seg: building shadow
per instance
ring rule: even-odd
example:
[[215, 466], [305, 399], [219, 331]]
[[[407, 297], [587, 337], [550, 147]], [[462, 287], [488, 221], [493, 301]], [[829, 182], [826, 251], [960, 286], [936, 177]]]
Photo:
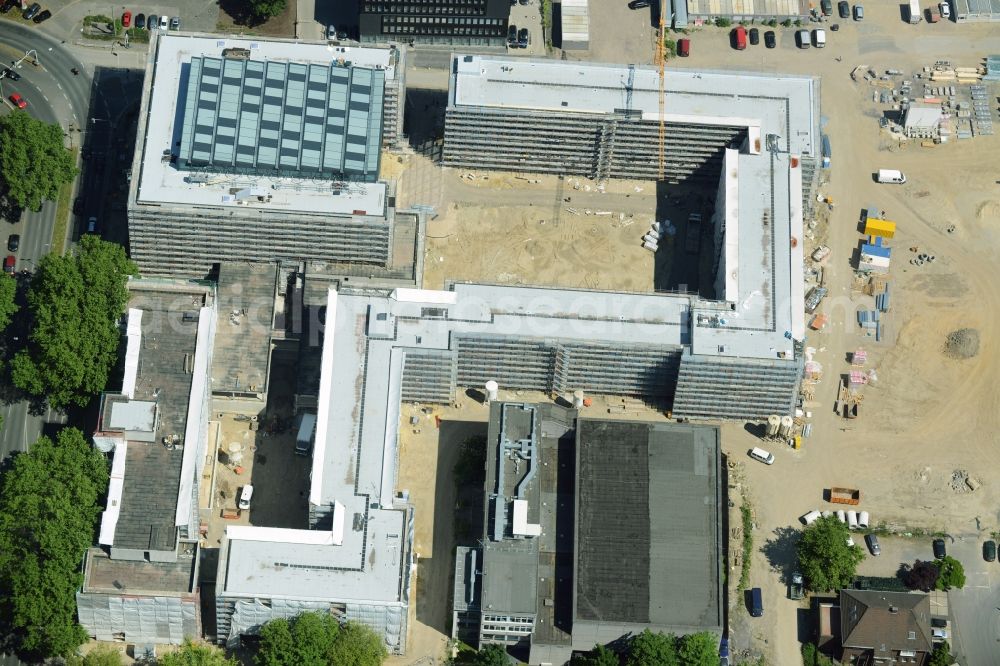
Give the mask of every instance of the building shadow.
[[553, 3], [551, 6], [551, 43], [554, 48], [559, 49], [563, 48], [562, 27], [562, 18], [561, 3]]
[[404, 117], [404, 134], [409, 138], [409, 143], [414, 149], [418, 149], [427, 143], [443, 139], [444, 133], [445, 111], [448, 100], [448, 93], [444, 90], [415, 88], [407, 90]]
[[[482, 501], [484, 485], [485, 467], [479, 461], [485, 462], [486, 422], [442, 421], [439, 428], [433, 505], [431, 557], [423, 557], [417, 548], [416, 612], [418, 621], [450, 637], [452, 597], [454, 593], [454, 561], [457, 529], [468, 535], [482, 534]], [[478, 497], [478, 504], [472, 503], [473, 496]], [[416, 520], [420, 521], [425, 518], [417, 515]], [[456, 509], [459, 502], [463, 504]]]

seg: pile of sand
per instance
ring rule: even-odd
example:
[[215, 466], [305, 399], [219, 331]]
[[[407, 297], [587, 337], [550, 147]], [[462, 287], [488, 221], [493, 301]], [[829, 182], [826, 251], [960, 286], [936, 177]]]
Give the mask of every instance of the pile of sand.
[[978, 330], [970, 328], [965, 328], [951, 332], [947, 337], [944, 348], [944, 354], [950, 358], [961, 360], [973, 358], [978, 354], [980, 341]]

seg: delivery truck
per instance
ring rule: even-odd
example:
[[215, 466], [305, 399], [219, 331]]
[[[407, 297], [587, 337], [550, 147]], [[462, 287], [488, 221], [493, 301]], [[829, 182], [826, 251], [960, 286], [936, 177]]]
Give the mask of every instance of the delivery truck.
[[921, 20], [921, 11], [920, 6], [918, 0], [909, 0], [909, 24], [918, 24]]

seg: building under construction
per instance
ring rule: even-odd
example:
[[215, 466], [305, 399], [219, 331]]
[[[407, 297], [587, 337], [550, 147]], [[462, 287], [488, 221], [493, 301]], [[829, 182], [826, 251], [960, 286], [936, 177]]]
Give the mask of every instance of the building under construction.
[[600, 180], [608, 178], [659, 179], [659, 129], [662, 111], [665, 130], [663, 178], [672, 183], [695, 179], [714, 185], [718, 180], [724, 149], [733, 147], [755, 155], [765, 149], [764, 134], [776, 135], [774, 150], [796, 155], [800, 159], [804, 198], [810, 197], [820, 149], [818, 126], [818, 82], [812, 77], [669, 69], [665, 74], [663, 106], [659, 105], [659, 73], [654, 67], [463, 55], [454, 57], [446, 116], [443, 161], [447, 166], [585, 176]]
[[400, 225], [416, 228], [415, 215], [395, 213], [392, 186], [378, 181], [382, 147], [396, 142], [401, 133], [403, 100], [405, 95], [403, 51], [396, 48], [349, 48], [280, 40], [258, 40], [158, 33], [150, 47], [128, 203], [130, 252], [143, 274], [205, 278], [215, 264], [228, 261], [322, 261], [386, 267], [391, 263], [394, 239]]

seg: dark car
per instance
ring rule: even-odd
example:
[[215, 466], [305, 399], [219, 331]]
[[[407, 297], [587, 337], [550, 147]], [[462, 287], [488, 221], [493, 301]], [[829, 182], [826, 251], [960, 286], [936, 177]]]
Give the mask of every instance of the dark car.
[[820, 4], [821, 8], [822, 14], [829, 17], [832, 13], [832, 0], [821, 0]]
[[5, 259], [3, 263], [3, 269], [5, 273], [10, 274], [14, 274], [16, 267], [16, 257], [12, 255], [8, 255]]
[[41, 10], [41, 6], [37, 3], [34, 3], [29, 6], [22, 12], [22, 16], [25, 20], [29, 20], [34, 18]]
[[159, 25], [159, 19], [158, 15], [150, 14], [147, 19], [147, 27], [150, 32], [157, 29]]
[[77, 197], [74, 202], [72, 210], [74, 214], [79, 215], [83, 212], [85, 204], [85, 199], [82, 197]]
[[993, 540], [987, 540], [983, 545], [983, 556], [986, 561], [991, 562], [995, 561], [997, 553], [997, 549], [996, 544]]
[[516, 24], [510, 24], [508, 30], [507, 43], [508, 47], [512, 47], [512, 48], [517, 46], [517, 32], [518, 30]]
[[18, 251], [20, 238], [19, 234], [11, 234], [8, 239], [8, 244], [7, 244], [9, 252], [14, 252]]
[[[170, 22], [169, 25], [171, 30], [180, 30], [180, 17], [176, 16], [170, 18]], [[338, 36], [339, 39], [346, 39], [347, 37], [346, 32], [342, 31], [343, 37]]]
[[946, 550], [945, 541], [942, 539], [934, 539], [932, 544], [934, 557], [937, 559], [945, 558], [946, 554]]
[[840, 0], [838, 3], [838, 11], [840, 18], [849, 18], [850, 14], [850, 3], [846, 0]]
[[766, 48], [771, 49], [776, 48], [776, 37], [774, 31], [766, 31], [764, 35], [764, 41]]
[[12, 8], [21, 6], [18, 0], [5, 0], [1, 6], [0, 4], [0, 12], [5, 14], [9, 12]]
[[650, 7], [651, 3], [651, 0], [632, 0], [628, 4], [629, 9], [641, 9]]
[[933, 628], [947, 628], [949, 622], [944, 618], [935, 618], [931, 617], [930, 623]]
[[517, 39], [519, 48], [527, 48], [530, 43], [530, 36], [528, 28], [521, 28], [518, 32]]
[[4, 67], [0, 72], [0, 78], [7, 78], [13, 81], [19, 81], [22, 77], [13, 69], [8, 67]]
[[876, 534], [867, 534], [865, 538], [866, 543], [872, 555], [876, 556], [880, 555], [880, 545]]
[[38, 24], [52, 17], [52, 13], [46, 9], [40, 13], [32, 19], [34, 23]]
[[142, 13], [140, 13], [135, 16], [134, 21], [134, 27], [137, 29], [145, 29], [146, 25], [146, 16]]
[[749, 41], [751, 45], [759, 45], [759, 32], [757, 28], [751, 28], [749, 31]]

